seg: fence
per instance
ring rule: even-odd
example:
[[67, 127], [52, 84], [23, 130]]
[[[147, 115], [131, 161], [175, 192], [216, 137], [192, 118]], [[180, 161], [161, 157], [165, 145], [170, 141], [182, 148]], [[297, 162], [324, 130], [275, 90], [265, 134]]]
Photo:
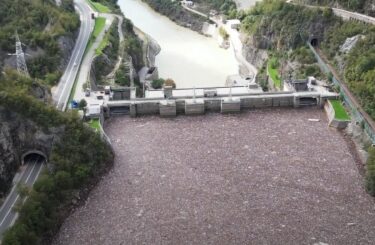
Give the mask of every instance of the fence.
[[307, 44], [313, 53], [317, 61], [319, 66], [325, 74], [332, 74], [332, 82], [337, 86], [340, 88], [340, 94], [342, 97], [344, 101], [349, 108], [352, 116], [355, 120], [357, 122], [363, 123], [363, 127], [364, 131], [370, 138], [373, 144], [375, 144], [375, 130], [371, 125], [371, 121], [370, 123], [368, 119], [359, 111], [361, 110], [351, 98], [350, 92], [347, 92], [346, 89], [339, 79], [332, 73], [330, 68], [324, 61], [320, 56], [313, 46], [308, 42], [307, 43]]

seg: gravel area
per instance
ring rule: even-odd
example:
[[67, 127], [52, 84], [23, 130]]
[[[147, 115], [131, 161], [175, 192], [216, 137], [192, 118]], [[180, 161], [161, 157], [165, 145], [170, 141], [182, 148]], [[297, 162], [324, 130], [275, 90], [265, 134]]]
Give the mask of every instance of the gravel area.
[[[363, 178], [359, 173], [344, 137], [334, 129], [329, 128], [323, 111], [316, 109], [298, 110], [292, 109], [251, 110], [237, 115], [210, 114], [196, 117], [179, 116], [173, 120], [154, 117], [130, 118], [126, 117], [112, 118], [107, 125], [106, 130], [113, 143], [116, 154], [115, 166], [90, 194], [86, 204], [75, 211], [65, 222], [55, 240], [54, 244], [220, 244], [375, 244], [375, 211], [374, 200], [366, 194], [363, 185]], [[308, 118], [319, 118], [320, 122], [311, 122]]]

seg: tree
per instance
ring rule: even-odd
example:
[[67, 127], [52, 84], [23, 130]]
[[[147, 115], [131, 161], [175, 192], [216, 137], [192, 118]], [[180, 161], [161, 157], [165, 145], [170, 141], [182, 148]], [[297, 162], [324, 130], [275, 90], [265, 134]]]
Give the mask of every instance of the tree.
[[162, 88], [163, 84], [164, 84], [165, 80], [161, 78], [153, 80], [151, 84], [154, 89], [158, 89]]
[[165, 80], [164, 85], [165, 86], [171, 86], [172, 88], [176, 88], [176, 85], [173, 79], [168, 78], [168, 79]]
[[85, 107], [86, 109], [87, 103], [85, 99], [81, 99], [78, 106], [79, 108], [79, 109], [83, 110]]

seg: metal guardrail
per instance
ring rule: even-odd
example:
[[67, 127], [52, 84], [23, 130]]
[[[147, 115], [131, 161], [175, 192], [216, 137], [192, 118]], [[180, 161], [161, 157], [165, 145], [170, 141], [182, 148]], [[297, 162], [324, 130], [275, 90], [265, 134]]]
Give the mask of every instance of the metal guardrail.
[[313, 46], [308, 42], [307, 43], [307, 44], [310, 49], [313, 53], [317, 61], [319, 66], [323, 71], [324, 73], [328, 74], [332, 74], [332, 82], [340, 88], [340, 94], [342, 97], [344, 101], [348, 106], [350, 108], [351, 114], [356, 121], [362, 123], [363, 123], [363, 127], [364, 131], [369, 137], [374, 145], [375, 143], [375, 130], [368, 121], [365, 117], [358, 109], [359, 109], [356, 105], [356, 103], [352, 101], [351, 96], [345, 90], [341, 81], [332, 73], [330, 68], [329, 67], [320, 56]]

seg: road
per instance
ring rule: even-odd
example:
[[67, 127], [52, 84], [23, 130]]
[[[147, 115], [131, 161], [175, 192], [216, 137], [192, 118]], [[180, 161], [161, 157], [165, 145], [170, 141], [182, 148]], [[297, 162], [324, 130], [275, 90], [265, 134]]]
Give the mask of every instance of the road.
[[[370, 24], [375, 25], [375, 18], [373, 17], [362, 14], [355, 12], [353, 12], [346, 10], [338, 8], [331, 8], [333, 12], [336, 16], [340, 17], [345, 20], [350, 20], [352, 19], [364, 22]], [[287, 2], [291, 4], [302, 5], [306, 7], [313, 8], [319, 8], [323, 9], [325, 8], [329, 8], [329, 6], [322, 6], [310, 5], [299, 2], [298, 1], [288, 0]]]
[[[20, 200], [20, 196], [17, 192], [17, 184], [14, 185], [11, 191], [0, 209], [0, 241], [2, 236], [6, 229], [12, 226], [18, 215], [13, 209], [14, 205]], [[20, 183], [30, 187], [34, 184], [43, 168], [43, 163], [41, 159], [36, 159], [30, 162], [26, 162], [22, 170], [18, 184]]]
[[76, 43], [69, 62], [64, 73], [61, 78], [59, 83], [53, 94], [53, 98], [56, 104], [57, 109], [64, 111], [66, 109], [71, 91], [80, 68], [80, 65], [84, 55], [86, 47], [89, 41], [91, 33], [94, 27], [95, 23], [91, 16], [92, 10], [85, 0], [75, 0], [75, 4], [76, 8], [80, 15], [81, 25], [78, 38], [77, 37]]

